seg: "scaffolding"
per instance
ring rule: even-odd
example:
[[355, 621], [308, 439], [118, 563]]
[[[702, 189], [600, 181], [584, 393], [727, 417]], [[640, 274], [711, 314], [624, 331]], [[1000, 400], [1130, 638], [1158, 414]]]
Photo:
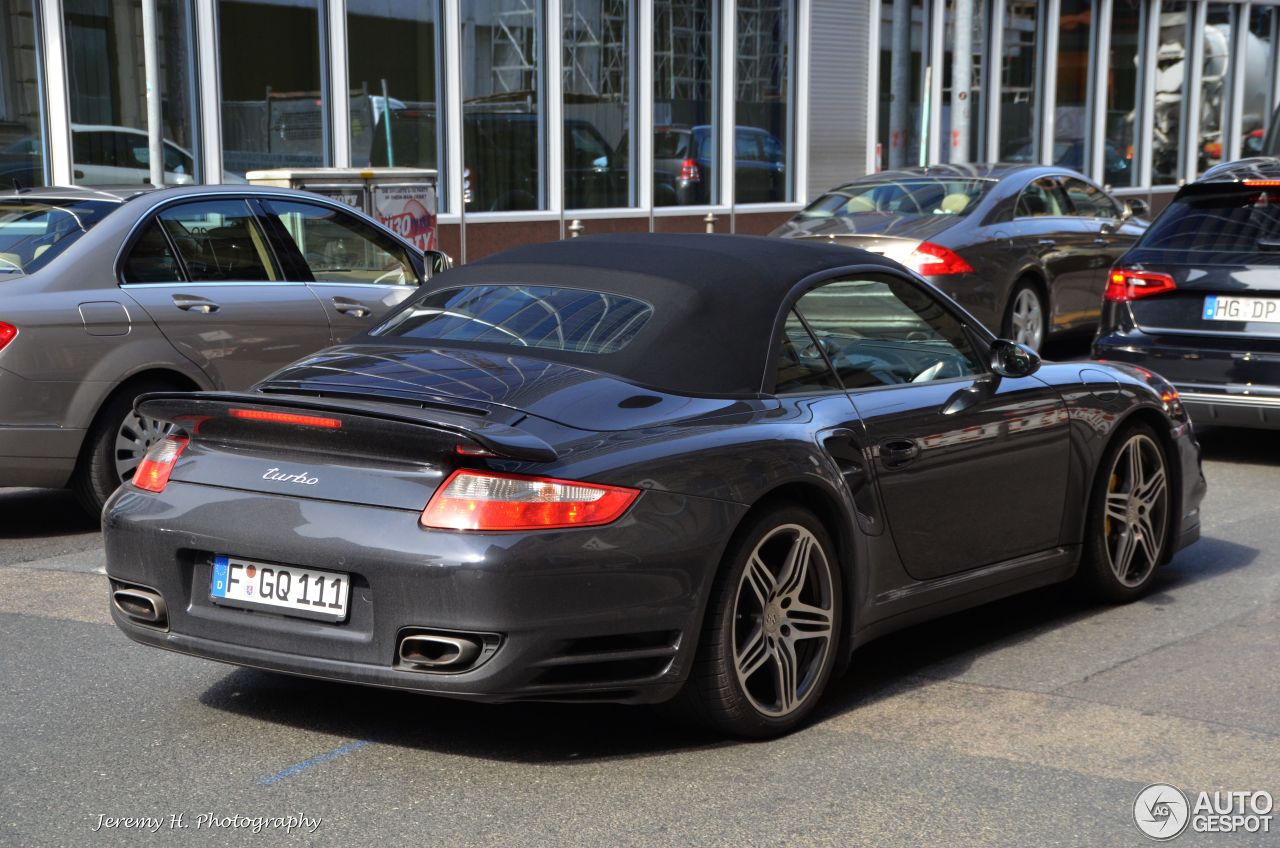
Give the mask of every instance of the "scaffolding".
[[565, 94], [598, 100], [624, 100], [627, 95], [628, 63], [628, 0], [563, 0], [564, 29], [563, 44], [564, 56], [563, 73]]
[[539, 28], [538, 0], [515, 0], [501, 4], [500, 10], [494, 12], [494, 25], [490, 45], [490, 66], [492, 78], [491, 93], [526, 92], [536, 90], [537, 68], [537, 35]]
[[711, 102], [712, 97], [711, 53], [713, 37], [711, 4], [697, 0], [654, 0], [654, 91], [656, 99]]
[[785, 99], [787, 93], [788, 67], [787, 45], [791, 42], [788, 31], [790, 24], [789, 3], [772, 0], [740, 0], [737, 5], [736, 95], [738, 101], [762, 103]]

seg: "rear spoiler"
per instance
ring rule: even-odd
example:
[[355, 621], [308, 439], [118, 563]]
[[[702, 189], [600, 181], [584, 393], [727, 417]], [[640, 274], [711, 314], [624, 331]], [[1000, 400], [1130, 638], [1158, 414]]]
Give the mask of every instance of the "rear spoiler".
[[[343, 424], [362, 430], [380, 429], [379, 437], [422, 436], [432, 432], [439, 437], [446, 437], [456, 445], [458, 439], [469, 441], [497, 457], [536, 462], [552, 462], [558, 457], [556, 451], [539, 437], [513, 426], [446, 410], [394, 406], [377, 402], [351, 399], [331, 400], [281, 394], [214, 392], [159, 392], [142, 395], [135, 403], [136, 412], [147, 417], [169, 422], [197, 433], [215, 422], [237, 422], [232, 410], [252, 410], [263, 413], [323, 415], [337, 424], [334, 429], [339, 430]], [[306, 424], [294, 429], [306, 431]], [[213, 432], [223, 429], [214, 425]]]

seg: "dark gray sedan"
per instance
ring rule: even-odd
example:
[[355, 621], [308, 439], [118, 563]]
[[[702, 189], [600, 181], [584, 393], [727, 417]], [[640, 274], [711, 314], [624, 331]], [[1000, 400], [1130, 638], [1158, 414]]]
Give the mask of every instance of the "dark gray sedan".
[[365, 329], [412, 293], [427, 274], [420, 251], [352, 208], [308, 193], [243, 186], [195, 186], [154, 191], [57, 188], [0, 195], [0, 486], [72, 487], [89, 510], [97, 511], [116, 487], [133, 475], [147, 449], [164, 436], [162, 425], [133, 411], [135, 397], [154, 390], [244, 389], [287, 363]]
[[959, 302], [999, 335], [1038, 349], [1050, 334], [1071, 330], [1091, 330], [1097, 326], [1109, 268], [1146, 229], [1146, 204], [1136, 199], [1121, 203], [1077, 172], [1054, 166], [998, 164], [990, 165], [942, 166], [877, 173], [849, 182], [828, 192], [772, 233], [780, 237], [824, 239], [881, 253], [914, 269]]

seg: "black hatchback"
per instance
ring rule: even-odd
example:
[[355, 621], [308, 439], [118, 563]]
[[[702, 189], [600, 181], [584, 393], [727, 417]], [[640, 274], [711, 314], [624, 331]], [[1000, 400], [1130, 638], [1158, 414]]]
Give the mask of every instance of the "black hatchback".
[[1177, 386], [1182, 401], [1198, 423], [1280, 429], [1280, 158], [1267, 157], [1225, 164], [1209, 170], [1200, 181], [1183, 187], [1166, 210], [1112, 269], [1105, 294], [1102, 324], [1093, 346], [1094, 358], [1134, 363], [1153, 369]]

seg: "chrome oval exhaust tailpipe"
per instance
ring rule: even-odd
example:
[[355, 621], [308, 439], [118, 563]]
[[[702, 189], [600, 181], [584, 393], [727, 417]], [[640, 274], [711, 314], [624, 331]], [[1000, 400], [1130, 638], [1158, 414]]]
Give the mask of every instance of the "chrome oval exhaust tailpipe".
[[461, 670], [473, 664], [480, 654], [482, 646], [478, 641], [465, 637], [437, 634], [420, 633], [406, 636], [400, 641], [398, 652], [400, 663], [413, 669], [428, 670]]
[[112, 603], [120, 613], [137, 622], [160, 628], [167, 628], [167, 607], [161, 595], [153, 591], [136, 587], [120, 587], [112, 592]]

